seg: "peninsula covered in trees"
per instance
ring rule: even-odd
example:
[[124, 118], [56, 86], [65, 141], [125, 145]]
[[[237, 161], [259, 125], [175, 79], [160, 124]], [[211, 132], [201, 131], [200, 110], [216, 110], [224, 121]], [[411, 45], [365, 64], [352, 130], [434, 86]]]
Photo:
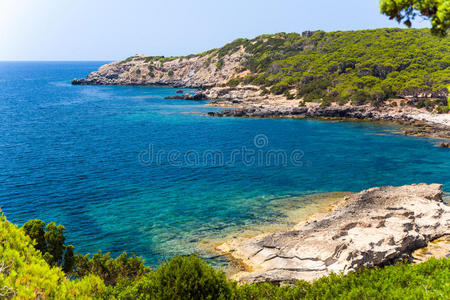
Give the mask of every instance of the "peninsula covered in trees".
[[[392, 104], [389, 99], [400, 99], [405, 100], [394, 105], [409, 104], [419, 108], [423, 107], [440, 112], [448, 112], [448, 90], [450, 83], [450, 39], [433, 36], [428, 29], [377, 29], [372, 30], [327, 32], [319, 31], [308, 31], [301, 33], [287, 33], [267, 34], [251, 39], [238, 39], [220, 48], [193, 55], [181, 57], [157, 57], [138, 55], [104, 66], [84, 79], [74, 79], [73, 84], [151, 85], [155, 84], [205, 88], [208, 98], [223, 98], [223, 93], [208, 93], [209, 88], [225, 88], [238, 90], [243, 87], [253, 87], [252, 97], [280, 96], [295, 103], [316, 102], [326, 106], [332, 103], [361, 105], [366, 104], [381, 106], [387, 103]], [[237, 93], [235, 98], [245, 101], [247, 97]]]

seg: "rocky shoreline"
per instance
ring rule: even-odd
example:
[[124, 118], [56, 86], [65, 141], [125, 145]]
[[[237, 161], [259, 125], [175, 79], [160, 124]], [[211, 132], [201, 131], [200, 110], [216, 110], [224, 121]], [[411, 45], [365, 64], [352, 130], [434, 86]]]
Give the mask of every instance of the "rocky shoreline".
[[379, 107], [368, 105], [362, 105], [358, 106], [349, 104], [342, 105], [334, 104], [322, 107], [316, 102], [304, 102], [300, 99], [288, 99], [286, 95], [262, 94], [260, 86], [248, 84], [240, 84], [236, 86], [227, 85], [230, 79], [247, 75], [246, 71], [242, 71], [239, 67], [247, 55], [242, 47], [222, 57], [216, 55], [196, 55], [188, 57], [165, 58], [149, 57], [141, 55], [136, 55], [125, 60], [104, 65], [83, 79], [74, 79], [71, 84], [78, 85], [159, 85], [183, 88], [200, 88], [199, 92], [195, 94], [175, 94], [165, 99], [202, 100], [211, 100], [211, 106], [224, 107], [224, 111], [211, 113], [207, 115], [218, 117], [286, 118], [318, 118], [356, 120], [394, 121], [406, 126], [404, 134], [411, 135], [450, 139], [450, 113], [442, 114], [433, 114], [424, 109], [418, 109], [414, 107], [414, 96], [407, 96], [403, 99], [392, 100]]
[[432, 241], [450, 234], [450, 207], [443, 202], [442, 186], [438, 184], [419, 184], [399, 187], [385, 187], [373, 188], [344, 198], [333, 211], [323, 216], [299, 223], [290, 230], [283, 232], [268, 233], [249, 238], [234, 238], [220, 245], [217, 249], [243, 265], [246, 271], [234, 275], [234, 279], [247, 282], [291, 282], [300, 279], [310, 281], [334, 273], [345, 273], [367, 267], [382, 266], [406, 259], [413, 261], [413, 254], [415, 250], [426, 247]]
[[[218, 112], [208, 112], [207, 116], [218, 117], [276, 118], [296, 118], [300, 119], [307, 118], [339, 120], [345, 120], [386, 121], [401, 124], [404, 128], [402, 133], [406, 135], [428, 137], [450, 140], [450, 114], [434, 114], [422, 109], [409, 106], [401, 107], [362, 105], [358, 106], [349, 104], [339, 105], [334, 103], [328, 106], [323, 106], [313, 102], [300, 105], [301, 101], [297, 100], [289, 100], [281, 96], [260, 96], [257, 88], [252, 86], [234, 88], [224, 87], [216, 87], [204, 89], [194, 94], [185, 94], [165, 97], [165, 99], [200, 100], [212, 100], [209, 106], [225, 108]], [[443, 142], [439, 144], [443, 148], [450, 148], [447, 142]]]
[[[404, 126], [403, 134], [414, 136], [421, 136], [445, 139], [450, 139], [450, 126], [443, 122], [432, 122], [423, 117], [426, 113], [409, 110], [402, 111], [398, 109], [386, 108], [377, 108], [369, 106], [333, 105], [326, 107], [321, 107], [318, 105], [306, 107], [296, 107], [282, 106], [264, 105], [258, 106], [257, 105], [239, 108], [225, 109], [219, 112], [209, 112], [207, 115], [217, 117], [237, 117], [260, 118], [313, 118], [341, 120], [387, 121], [399, 123]], [[449, 122], [450, 120], [450, 115], [447, 115]]]
[[[314, 220], [300, 223], [286, 232], [268, 233], [250, 238], [236, 238], [221, 244], [218, 248], [222, 253], [241, 263], [247, 271], [235, 275], [235, 279], [250, 282], [270, 281], [275, 282], [293, 281], [298, 279], [313, 280], [331, 273], [347, 272], [365, 267], [381, 266], [405, 259], [413, 260], [413, 252], [434, 240], [450, 234], [450, 208], [443, 202], [441, 186], [421, 184], [398, 187], [383, 187], [370, 189], [343, 199], [335, 210]], [[240, 48], [234, 52], [223, 56], [200, 55], [163, 60], [138, 55], [121, 62], [111, 63], [90, 74], [84, 79], [73, 79], [73, 85], [163, 85], [184, 88], [200, 88], [195, 95], [178, 93], [165, 99], [202, 100], [212, 100], [206, 105], [224, 108], [218, 112], [209, 112], [207, 116], [218, 117], [278, 118], [311, 118], [341, 120], [387, 121], [402, 124], [405, 135], [422, 136], [450, 140], [450, 114], [436, 114], [414, 107], [414, 98], [391, 99], [382, 106], [339, 104], [324, 106], [314, 102], [306, 102], [283, 95], [263, 94], [260, 86], [245, 85], [229, 86], [229, 80], [247, 75], [239, 67], [246, 53]], [[442, 148], [449, 148], [448, 141], [440, 143]]]

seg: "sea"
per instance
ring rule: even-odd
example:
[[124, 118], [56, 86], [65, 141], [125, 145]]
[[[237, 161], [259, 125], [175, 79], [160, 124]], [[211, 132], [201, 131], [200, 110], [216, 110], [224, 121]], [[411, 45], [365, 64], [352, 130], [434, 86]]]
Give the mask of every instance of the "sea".
[[66, 244], [72, 244], [79, 253], [96, 253], [99, 249], [117, 256], [124, 251], [142, 256], [150, 266], [156, 266], [172, 256], [196, 254], [217, 265], [228, 263], [225, 257], [205, 249], [210, 241], [224, 239], [244, 229], [281, 222], [294, 209], [303, 209], [325, 194], [336, 192], [356, 192], [376, 186], [422, 183], [441, 183], [445, 192], [450, 192], [450, 151], [437, 147], [438, 139], [404, 136], [400, 126], [391, 123], [323, 121], [319, 120], [230, 118], [210, 117], [206, 113], [221, 110], [207, 105], [210, 101], [167, 100], [163, 97], [176, 95], [177, 89], [169, 87], [141, 86], [72, 86], [71, 79], [85, 76], [107, 62], [0, 62], [0, 207], [8, 220], [20, 225], [33, 218], [65, 225]]

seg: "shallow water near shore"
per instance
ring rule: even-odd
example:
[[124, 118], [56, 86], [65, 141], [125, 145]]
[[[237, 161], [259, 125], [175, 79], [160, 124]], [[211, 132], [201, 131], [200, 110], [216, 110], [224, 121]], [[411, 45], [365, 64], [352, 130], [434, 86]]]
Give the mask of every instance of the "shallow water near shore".
[[125, 251], [142, 255], [153, 267], [169, 256], [199, 253], [212, 262], [220, 264], [227, 260], [222, 257], [212, 257], [198, 246], [206, 241], [256, 226], [275, 224], [281, 220], [288, 226], [301, 216], [288, 215], [316, 200], [308, 195], [333, 192], [355, 192], [375, 186], [420, 183], [442, 183], [446, 191], [450, 191], [450, 150], [436, 147], [436, 140], [399, 135], [399, 126], [387, 123], [351, 122], [331, 122], [312, 120], [215, 118], [202, 115], [217, 108], [202, 106], [208, 101], [163, 100], [164, 96], [175, 95], [176, 89], [161, 87], [71, 86], [70, 79], [83, 77], [100, 66], [101, 62], [6, 63], [0, 62], [0, 206], [9, 220], [20, 224], [34, 217], [66, 225], [68, 241], [80, 252], [110, 251], [115, 255]]

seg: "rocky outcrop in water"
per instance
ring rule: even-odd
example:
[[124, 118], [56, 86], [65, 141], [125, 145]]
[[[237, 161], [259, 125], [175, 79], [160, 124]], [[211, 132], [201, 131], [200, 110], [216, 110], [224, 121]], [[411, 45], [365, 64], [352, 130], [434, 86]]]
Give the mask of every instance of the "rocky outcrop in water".
[[[209, 112], [208, 115], [218, 117], [240, 117], [263, 118], [319, 118], [342, 119], [372, 120], [379, 121], [395, 121], [407, 125], [403, 133], [407, 135], [437, 137], [450, 139], [450, 115], [441, 115], [442, 118], [434, 122], [430, 119], [433, 115], [424, 113], [416, 109], [412, 108], [407, 109], [386, 107], [376, 107], [368, 105], [354, 106], [356, 105], [336, 105], [332, 105], [323, 107], [318, 105], [302, 106], [298, 107], [294, 106], [270, 105], [246, 105], [240, 108], [225, 109], [219, 112]], [[230, 101], [228, 105], [234, 105]]]
[[370, 119], [375, 120], [413, 120], [407, 115], [400, 114], [396, 115], [390, 114], [386, 114], [379, 108], [366, 105], [360, 106], [347, 105], [343, 106], [335, 105], [322, 107], [318, 106], [311, 107], [275, 106], [265, 105], [267, 106], [255, 106], [243, 108], [231, 109], [226, 109], [220, 112], [210, 113], [210, 115], [217, 116], [242, 117], [266, 117], [289, 116], [297, 116], [309, 118], [327, 117], [332, 118]]
[[242, 263], [252, 272], [237, 273], [236, 278], [248, 282], [259, 282], [263, 281], [280, 282], [298, 280], [313, 280], [334, 273], [354, 271], [366, 267], [381, 266], [405, 259], [409, 259], [414, 250], [425, 247], [428, 242], [450, 233], [450, 208], [443, 202], [441, 184], [419, 184], [399, 187], [382, 187], [369, 189], [345, 198], [336, 210], [319, 219], [298, 224], [290, 231], [279, 233], [268, 234], [252, 238], [242, 239], [237, 238], [223, 244], [218, 248]]

